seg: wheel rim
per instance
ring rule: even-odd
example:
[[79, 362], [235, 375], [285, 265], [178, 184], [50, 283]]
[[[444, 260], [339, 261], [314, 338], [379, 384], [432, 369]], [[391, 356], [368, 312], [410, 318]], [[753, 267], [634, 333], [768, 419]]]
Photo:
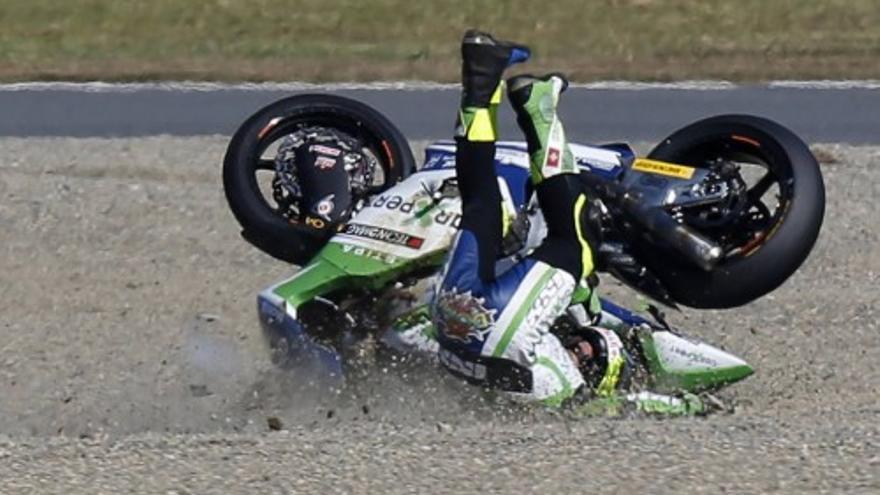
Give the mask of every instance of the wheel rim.
[[688, 150], [676, 162], [700, 168], [735, 169], [726, 173], [727, 180], [739, 184], [742, 189], [737, 195], [738, 203], [722, 213], [727, 217], [707, 221], [712, 213], [707, 208], [681, 211], [682, 220], [721, 246], [725, 254], [724, 262], [753, 255], [771, 238], [782, 224], [792, 201], [794, 192], [794, 182], [792, 166], [783, 153], [754, 136], [730, 134], [711, 137]]
[[[289, 223], [298, 223], [296, 216], [300, 215], [302, 209], [297, 197], [289, 197], [287, 202], [278, 200], [281, 196], [277, 194], [275, 153], [279, 144], [286, 136], [307, 127], [323, 127], [337, 130], [355, 139], [362, 144], [362, 149], [365, 154], [369, 153], [378, 166], [375, 171], [381, 179], [381, 183], [374, 183], [359, 191], [352, 190], [352, 203], [356, 208], [370, 195], [382, 191], [391, 185], [391, 168], [395, 165], [391, 145], [374, 129], [368, 128], [363, 122], [353, 116], [330, 111], [316, 110], [280, 118], [272, 119], [258, 132], [258, 141], [249, 161], [250, 165], [248, 180], [266, 208]], [[323, 231], [304, 224], [300, 224], [317, 232]]]

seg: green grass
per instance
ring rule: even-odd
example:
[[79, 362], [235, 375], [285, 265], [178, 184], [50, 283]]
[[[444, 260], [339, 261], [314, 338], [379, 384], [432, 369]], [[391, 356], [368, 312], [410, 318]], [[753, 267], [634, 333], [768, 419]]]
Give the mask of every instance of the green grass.
[[0, 0], [0, 79], [8, 81], [42, 79], [97, 79], [138, 80], [167, 78], [223, 80], [343, 80], [418, 79], [453, 81], [458, 78], [458, 40], [465, 27], [476, 27], [531, 44], [536, 55], [528, 70], [562, 70], [577, 80], [616, 79], [663, 80], [718, 78], [749, 81], [782, 78], [880, 78], [880, 0], [569, 0], [545, 1], [503, 0], [487, 1], [347, 0]]

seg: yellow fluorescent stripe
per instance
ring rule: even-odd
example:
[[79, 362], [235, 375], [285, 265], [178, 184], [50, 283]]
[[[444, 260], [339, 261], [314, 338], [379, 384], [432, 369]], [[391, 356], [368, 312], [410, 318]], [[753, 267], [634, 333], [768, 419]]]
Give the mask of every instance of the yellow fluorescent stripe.
[[579, 243], [580, 243], [582, 252], [582, 261], [583, 271], [581, 275], [582, 279], [589, 275], [593, 270], [593, 266], [591, 249], [583, 233], [580, 219], [586, 200], [586, 196], [581, 194], [576, 201], [574, 208], [574, 217], [575, 227]]
[[490, 105], [499, 105], [502, 100], [503, 91], [504, 87], [504, 81], [501, 81], [497, 87], [490, 100]]
[[682, 179], [691, 179], [695, 171], [695, 168], [655, 160], [643, 159], [636, 159], [632, 167], [633, 170], [662, 175]]
[[515, 219], [515, 214], [510, 213], [508, 209], [504, 207], [504, 202], [503, 200], [499, 207], [501, 208], [502, 216], [501, 214], [502, 226], [502, 237], [506, 237], [509, 232], [511, 225]]
[[619, 380], [621, 368], [623, 367], [624, 361], [623, 357], [618, 357], [608, 362], [606, 373], [596, 390], [598, 396], [603, 397], [608, 397], [613, 394]]
[[496, 133], [492, 121], [490, 113], [488, 109], [481, 108], [476, 110], [473, 119], [468, 128], [467, 139], [470, 141], [477, 142], [496, 141]]

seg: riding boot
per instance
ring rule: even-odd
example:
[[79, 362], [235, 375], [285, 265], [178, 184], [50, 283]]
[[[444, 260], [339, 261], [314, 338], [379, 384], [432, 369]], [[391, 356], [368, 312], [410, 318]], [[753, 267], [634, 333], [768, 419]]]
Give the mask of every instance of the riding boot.
[[497, 126], [494, 114], [501, 97], [501, 86], [503, 71], [511, 65], [527, 60], [530, 55], [529, 49], [525, 46], [510, 42], [497, 40], [489, 34], [469, 29], [465, 34], [461, 42], [462, 65], [462, 96], [455, 136], [465, 138], [470, 141], [482, 142], [495, 140], [497, 136]]
[[540, 78], [528, 74], [512, 78], [507, 82], [509, 99], [517, 115], [517, 121], [526, 137], [530, 158], [532, 182], [537, 185], [552, 176], [565, 173], [577, 173], [572, 154], [567, 143], [563, 126], [556, 113], [560, 95], [567, 87], [568, 83], [564, 77], [558, 74], [550, 74]]
[[508, 96], [517, 115], [517, 122], [525, 135], [530, 159], [530, 174], [547, 226], [547, 236], [541, 246], [533, 253], [533, 257], [570, 273], [579, 283], [574, 302], [588, 301], [592, 293], [586, 280], [593, 270], [593, 263], [589, 232], [584, 222], [587, 203], [584, 191], [572, 153], [567, 143], [563, 126], [556, 113], [560, 95], [569, 85], [564, 77], [558, 74], [550, 74], [539, 78], [528, 74], [507, 80]]
[[470, 30], [464, 34], [461, 46], [462, 60], [462, 98], [456, 126], [456, 172], [462, 203], [461, 229], [470, 232], [477, 240], [479, 255], [479, 275], [482, 280], [494, 279], [494, 263], [501, 248], [504, 226], [504, 217], [502, 209], [502, 198], [497, 182], [494, 165], [495, 143], [497, 136], [497, 124], [495, 114], [502, 95], [501, 85], [503, 72], [510, 65], [526, 60], [530, 54], [528, 48], [513, 43], [497, 40], [488, 34]]

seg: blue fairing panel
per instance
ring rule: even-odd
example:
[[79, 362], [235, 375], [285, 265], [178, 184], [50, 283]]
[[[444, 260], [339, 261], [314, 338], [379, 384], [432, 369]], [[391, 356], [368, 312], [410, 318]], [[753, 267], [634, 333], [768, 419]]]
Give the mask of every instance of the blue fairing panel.
[[529, 183], [529, 175], [528, 171], [516, 166], [500, 164], [496, 161], [496, 174], [501, 177], [507, 182], [512, 198], [517, 208], [523, 208], [528, 201]]
[[260, 294], [257, 299], [259, 319], [265, 336], [272, 342], [284, 337], [289, 346], [287, 351], [290, 358], [297, 363], [297, 372], [304, 375], [311, 375], [311, 378], [321, 378], [324, 384], [332, 384], [335, 380], [340, 382], [343, 378], [342, 360], [340, 355], [333, 349], [317, 342], [312, 336], [307, 333], [301, 324], [274, 303]]
[[589, 145], [584, 145], [573, 143], [571, 147], [577, 165], [582, 170], [606, 180], [616, 180], [635, 159], [635, 154], [627, 144], [615, 144], [595, 146]]
[[[596, 175], [605, 180], [616, 180], [635, 159], [635, 153], [627, 144], [618, 143], [596, 146], [571, 143], [571, 149], [577, 164], [583, 171]], [[498, 174], [507, 180], [516, 202], [521, 205], [528, 199], [527, 190], [529, 165], [526, 144], [522, 142], [501, 141], [496, 144], [496, 166], [499, 167]], [[455, 162], [455, 143], [449, 139], [433, 142], [426, 150], [425, 163], [422, 169], [427, 170], [454, 168]]]
[[615, 304], [609, 300], [604, 298], [600, 298], [601, 306], [602, 310], [609, 313], [630, 325], [634, 326], [638, 326], [642, 324], [650, 324], [650, 322], [644, 318], [622, 307]]
[[[512, 198], [517, 208], [524, 207], [528, 200], [529, 184], [528, 158], [525, 149], [525, 145], [499, 143], [497, 147], [495, 164], [496, 168], [496, 174], [507, 182]], [[420, 170], [434, 170], [455, 168], [455, 143], [451, 141], [437, 141], [426, 149], [425, 161]]]
[[[425, 160], [423, 165], [419, 170], [429, 170], [450, 169], [455, 167], [455, 157], [454, 144], [441, 146], [436, 146], [441, 143], [434, 143], [433, 145], [428, 147], [425, 152]], [[447, 146], [453, 146], [450, 151]]]

